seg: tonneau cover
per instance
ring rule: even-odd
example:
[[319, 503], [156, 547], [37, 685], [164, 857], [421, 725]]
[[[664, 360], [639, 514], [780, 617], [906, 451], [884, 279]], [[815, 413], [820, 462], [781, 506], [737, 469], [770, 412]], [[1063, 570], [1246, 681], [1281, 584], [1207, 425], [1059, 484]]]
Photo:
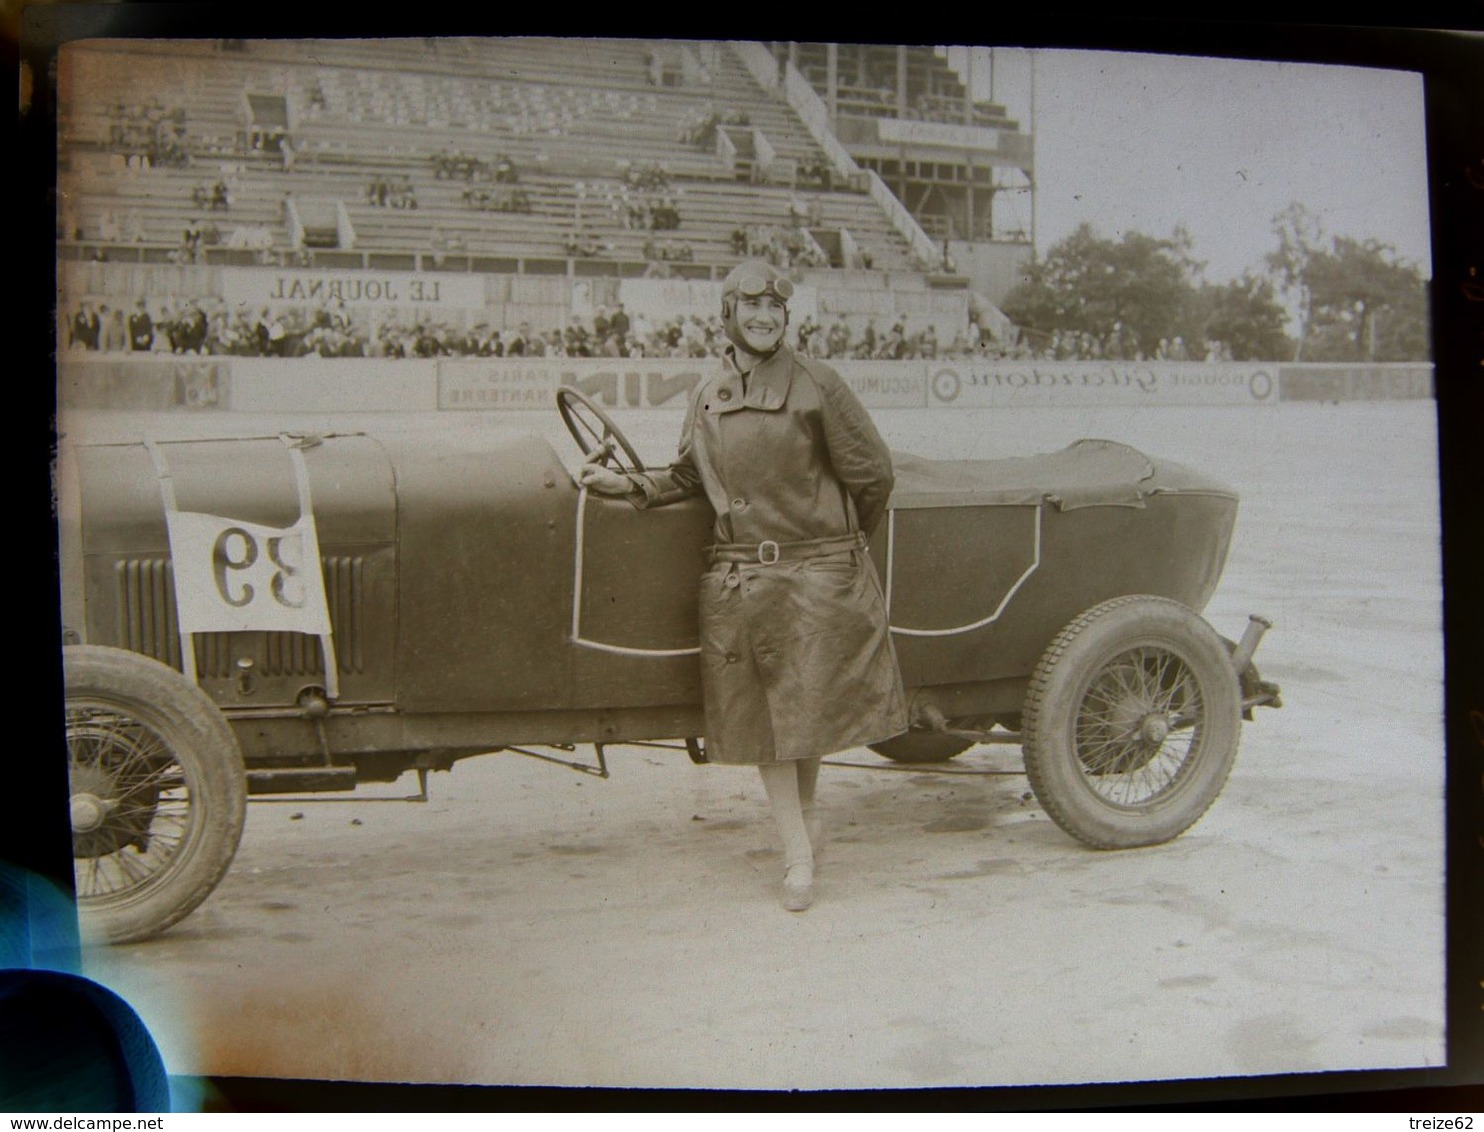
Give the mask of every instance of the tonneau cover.
[[1031, 505], [1048, 501], [1062, 510], [1094, 506], [1142, 507], [1147, 496], [1156, 492], [1191, 491], [1236, 495], [1228, 488], [1177, 464], [1155, 461], [1132, 447], [1110, 440], [1082, 439], [1058, 452], [990, 460], [936, 461], [905, 453], [892, 453], [896, 482], [890, 506], [898, 509], [978, 505]]

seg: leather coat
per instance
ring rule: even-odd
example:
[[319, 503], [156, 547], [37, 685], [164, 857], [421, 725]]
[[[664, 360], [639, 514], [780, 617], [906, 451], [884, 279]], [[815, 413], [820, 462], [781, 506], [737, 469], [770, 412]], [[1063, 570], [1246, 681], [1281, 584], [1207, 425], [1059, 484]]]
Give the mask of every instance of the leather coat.
[[893, 484], [890, 453], [862, 405], [832, 368], [782, 347], [744, 377], [730, 352], [723, 372], [699, 384], [688, 407], [677, 458], [668, 469], [635, 474], [631, 500], [641, 509], [704, 493], [715, 511], [715, 539], [731, 550], [702, 576], [700, 595], [700, 641], [708, 759], [713, 762], [751, 764], [824, 755], [893, 736], [907, 729], [906, 704], [876, 571], [864, 550], [820, 547], [816, 541], [870, 533], [884, 515]]

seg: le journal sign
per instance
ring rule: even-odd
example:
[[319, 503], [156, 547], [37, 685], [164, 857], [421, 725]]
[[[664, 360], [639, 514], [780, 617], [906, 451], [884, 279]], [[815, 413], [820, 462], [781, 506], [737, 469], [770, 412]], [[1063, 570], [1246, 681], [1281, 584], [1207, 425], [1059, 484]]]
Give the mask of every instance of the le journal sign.
[[422, 306], [450, 309], [485, 307], [484, 283], [480, 277], [463, 274], [431, 274], [407, 272], [327, 271], [289, 271], [242, 268], [223, 268], [223, 297], [229, 304], [255, 307], [280, 305], [390, 307]]

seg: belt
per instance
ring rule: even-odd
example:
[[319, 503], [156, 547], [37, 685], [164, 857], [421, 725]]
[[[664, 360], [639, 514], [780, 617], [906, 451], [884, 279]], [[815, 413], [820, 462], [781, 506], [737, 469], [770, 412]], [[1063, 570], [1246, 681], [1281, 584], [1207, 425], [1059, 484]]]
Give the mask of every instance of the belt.
[[717, 544], [709, 548], [709, 559], [713, 564], [722, 562], [770, 565], [785, 561], [795, 561], [865, 549], [866, 539], [863, 533], [857, 531], [846, 535], [781, 543], [773, 540], [765, 540], [759, 543], [743, 543]]

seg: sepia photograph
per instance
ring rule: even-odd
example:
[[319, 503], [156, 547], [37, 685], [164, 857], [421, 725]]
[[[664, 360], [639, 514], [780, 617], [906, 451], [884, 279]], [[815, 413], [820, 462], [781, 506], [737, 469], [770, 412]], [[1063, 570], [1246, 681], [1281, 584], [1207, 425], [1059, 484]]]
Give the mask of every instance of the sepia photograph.
[[460, 35], [219, 35], [117, 22], [102, 13], [59, 20], [42, 88], [55, 116], [55, 566], [77, 973], [126, 1001], [156, 1043], [177, 1111], [204, 1108], [232, 1080], [760, 1092], [1160, 1085], [1442, 1071], [1449, 1066], [1443, 539], [1426, 82], [1409, 68], [1016, 42], [922, 43]]

